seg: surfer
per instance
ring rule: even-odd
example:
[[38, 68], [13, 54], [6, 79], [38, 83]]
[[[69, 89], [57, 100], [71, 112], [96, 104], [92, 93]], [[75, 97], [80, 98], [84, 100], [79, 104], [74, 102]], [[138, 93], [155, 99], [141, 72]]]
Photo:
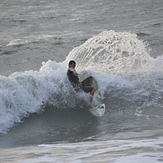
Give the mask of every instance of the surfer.
[[93, 77], [91, 76], [87, 78], [81, 82], [79, 82], [79, 78], [78, 75], [80, 75], [76, 72], [75, 68], [76, 66], [76, 62], [73, 60], [71, 60], [68, 65], [69, 69], [68, 67], [67, 75], [70, 82], [76, 91], [78, 91], [82, 90], [87, 93], [89, 92], [93, 97], [95, 91], [96, 91], [94, 87], [93, 88], [92, 83]]

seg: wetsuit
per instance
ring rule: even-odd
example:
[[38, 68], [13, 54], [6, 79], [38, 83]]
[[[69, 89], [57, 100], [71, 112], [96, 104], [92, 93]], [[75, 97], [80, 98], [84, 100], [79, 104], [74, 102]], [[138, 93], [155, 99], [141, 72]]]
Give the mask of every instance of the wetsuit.
[[69, 80], [73, 86], [74, 87], [78, 86], [80, 84], [79, 79], [77, 75], [74, 75], [74, 72], [76, 72], [74, 68], [69, 68], [67, 72], [67, 75]]
[[78, 76], [73, 74], [75, 73], [73, 72], [76, 72], [74, 68], [69, 68], [67, 72], [67, 75], [69, 80], [73, 86], [76, 91], [80, 91], [81, 89], [85, 92], [90, 92], [94, 89], [91, 85], [91, 83], [92, 77], [89, 77], [85, 79], [85, 80], [80, 83], [79, 80]]

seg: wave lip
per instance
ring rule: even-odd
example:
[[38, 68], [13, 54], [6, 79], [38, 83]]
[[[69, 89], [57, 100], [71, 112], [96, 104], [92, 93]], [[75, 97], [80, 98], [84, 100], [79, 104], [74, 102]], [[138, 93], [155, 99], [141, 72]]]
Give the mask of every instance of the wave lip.
[[142, 69], [146, 69], [150, 67], [154, 60], [154, 58], [150, 57], [150, 55], [151, 49], [149, 48], [147, 43], [143, 41], [138, 39], [136, 34], [134, 34], [127, 32], [126, 32], [104, 31], [103, 32], [89, 39], [83, 44], [80, 46], [75, 48], [70, 52], [65, 61], [67, 63], [69, 62], [68, 61], [72, 59], [76, 60], [78, 64], [77, 69], [81, 71], [84, 69], [92, 69], [95, 71], [100, 72], [115, 73], [119, 73], [132, 72], [139, 71]]

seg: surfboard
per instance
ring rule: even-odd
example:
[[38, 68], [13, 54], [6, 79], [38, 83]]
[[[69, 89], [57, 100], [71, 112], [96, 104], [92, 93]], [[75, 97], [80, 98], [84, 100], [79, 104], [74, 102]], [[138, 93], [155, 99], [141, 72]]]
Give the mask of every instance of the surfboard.
[[97, 90], [94, 94], [92, 102], [91, 101], [89, 111], [95, 116], [100, 117], [104, 115], [105, 111], [105, 105], [104, 100], [98, 91]]
[[[104, 115], [105, 111], [105, 106], [104, 99], [101, 95], [99, 89], [97, 81], [96, 81], [94, 77], [92, 81], [92, 85], [96, 90], [96, 91], [93, 96], [92, 102], [89, 103], [89, 109], [90, 113], [94, 115], [95, 116], [100, 117]], [[85, 71], [81, 74], [80, 79], [81, 80], [82, 80], [88, 77], [89, 76], [91, 75]]]

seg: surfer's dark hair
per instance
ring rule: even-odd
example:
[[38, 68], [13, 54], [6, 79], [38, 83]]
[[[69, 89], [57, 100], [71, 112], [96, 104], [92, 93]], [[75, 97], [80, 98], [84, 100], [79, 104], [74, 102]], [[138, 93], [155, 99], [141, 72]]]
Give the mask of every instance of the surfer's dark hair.
[[69, 63], [69, 65], [74, 63], [75, 64], [77, 63], [73, 60], [72, 59]]

